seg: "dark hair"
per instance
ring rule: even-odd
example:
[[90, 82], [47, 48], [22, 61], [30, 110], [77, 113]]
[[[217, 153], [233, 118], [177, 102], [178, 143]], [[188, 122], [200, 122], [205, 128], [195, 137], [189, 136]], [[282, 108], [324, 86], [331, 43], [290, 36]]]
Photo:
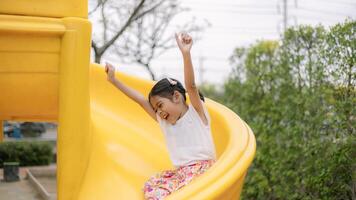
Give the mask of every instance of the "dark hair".
[[[172, 100], [172, 98], [175, 90], [176, 91], [180, 92], [184, 98], [184, 101], [186, 101], [186, 91], [182, 84], [177, 80], [172, 78], [166, 78], [162, 79], [155, 84], [151, 90], [148, 96], [149, 102], [150, 102], [151, 97], [156, 96], [156, 95], [162, 97], [167, 98]], [[204, 97], [199, 90], [199, 95], [201, 100], [204, 101], [205, 101]]]

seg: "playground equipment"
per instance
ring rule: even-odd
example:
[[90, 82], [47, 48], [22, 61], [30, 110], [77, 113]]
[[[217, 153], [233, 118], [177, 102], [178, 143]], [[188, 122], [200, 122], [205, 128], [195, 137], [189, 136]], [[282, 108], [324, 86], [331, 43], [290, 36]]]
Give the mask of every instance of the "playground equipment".
[[[87, 18], [87, 0], [55, 0], [51, 1], [33, 0], [1, 0], [0, 5], [0, 132], [3, 120], [34, 121], [58, 121], [57, 162], [57, 196], [59, 200], [136, 199], [143, 199], [142, 188], [143, 184], [153, 173], [173, 167], [169, 160], [163, 137], [157, 124], [136, 104], [107, 82], [103, 67], [89, 62], [90, 55], [91, 25]], [[188, 186], [171, 195], [166, 199], [238, 199], [247, 170], [253, 159], [255, 151], [255, 138], [248, 125], [235, 114], [224, 106], [207, 99], [207, 106], [212, 119], [213, 138], [217, 148], [218, 161], [208, 172], [195, 180]], [[120, 79], [146, 96], [152, 86], [153, 82], [118, 73], [115, 73]], [[0, 134], [0, 141], [4, 135]]]

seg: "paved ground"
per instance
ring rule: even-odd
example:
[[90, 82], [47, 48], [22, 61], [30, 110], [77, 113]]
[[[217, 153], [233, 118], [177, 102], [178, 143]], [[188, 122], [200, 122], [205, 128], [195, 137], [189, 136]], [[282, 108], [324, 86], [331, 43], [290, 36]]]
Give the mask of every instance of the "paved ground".
[[[45, 171], [47, 169], [51, 169], [56, 168], [56, 164], [51, 164], [53, 165], [45, 166], [23, 167], [20, 168], [19, 173], [20, 177], [20, 181], [14, 182], [4, 182], [3, 177], [3, 169], [0, 170], [0, 199], [3, 200], [42, 200], [42, 199], [37, 191], [30, 182], [26, 178], [26, 169], [35, 170]], [[37, 179], [45, 188], [50, 194], [56, 193], [56, 177], [36, 177]]]
[[42, 185], [45, 187], [46, 191], [52, 195], [52, 194], [56, 194], [57, 189], [56, 186], [56, 178], [54, 177], [36, 177], [36, 178], [41, 184]]
[[3, 171], [1, 168], [0, 175], [0, 180], [1, 178], [0, 185], [0, 199], [9, 200], [42, 200], [42, 199], [39, 194], [36, 190], [27, 179], [25, 179], [26, 174], [25, 172], [25, 168], [20, 168], [20, 174], [19, 172], [20, 177], [20, 181], [12, 182], [4, 182], [3, 177]]
[[0, 183], [0, 199], [7, 200], [42, 200], [42, 199], [39, 194], [30, 183], [28, 180], [22, 180], [18, 182], [16, 182], [6, 183], [2, 181]]

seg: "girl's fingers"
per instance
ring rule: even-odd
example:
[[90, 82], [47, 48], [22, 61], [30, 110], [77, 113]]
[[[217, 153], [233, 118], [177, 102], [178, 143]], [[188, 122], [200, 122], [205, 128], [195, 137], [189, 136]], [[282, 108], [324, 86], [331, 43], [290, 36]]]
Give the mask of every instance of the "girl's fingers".
[[108, 73], [110, 70], [110, 66], [108, 65], [105, 66], [105, 71]]
[[111, 64], [107, 63], [106, 62], [105, 69], [106, 74], [107, 73], [111, 73], [115, 71], [115, 69]]
[[108, 67], [106, 65], [105, 67], [105, 71], [107, 74], [108, 70]]
[[187, 38], [184, 38], [183, 40], [185, 44], [190, 44], [191, 43], [191, 39]]
[[176, 41], [179, 47], [182, 48], [188, 45], [188, 46], [192, 44], [192, 37], [188, 34], [184, 32], [179, 32], [181, 33], [175, 33], [175, 35]]
[[192, 39], [191, 36], [185, 33], [181, 33], [181, 41], [186, 44], [187, 44], [191, 43]]

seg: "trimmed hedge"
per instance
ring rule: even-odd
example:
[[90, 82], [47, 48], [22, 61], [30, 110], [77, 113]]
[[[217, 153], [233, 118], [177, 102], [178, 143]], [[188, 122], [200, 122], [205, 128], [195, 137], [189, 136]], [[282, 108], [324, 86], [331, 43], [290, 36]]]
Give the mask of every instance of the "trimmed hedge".
[[2, 168], [4, 162], [19, 162], [21, 166], [29, 166], [44, 165], [48, 165], [51, 163], [53, 156], [53, 152], [51, 144], [47, 142], [42, 142], [34, 141], [36, 142], [30, 141], [32, 142], [26, 141], [13, 141], [9, 142], [4, 142], [0, 143], [0, 167]]

